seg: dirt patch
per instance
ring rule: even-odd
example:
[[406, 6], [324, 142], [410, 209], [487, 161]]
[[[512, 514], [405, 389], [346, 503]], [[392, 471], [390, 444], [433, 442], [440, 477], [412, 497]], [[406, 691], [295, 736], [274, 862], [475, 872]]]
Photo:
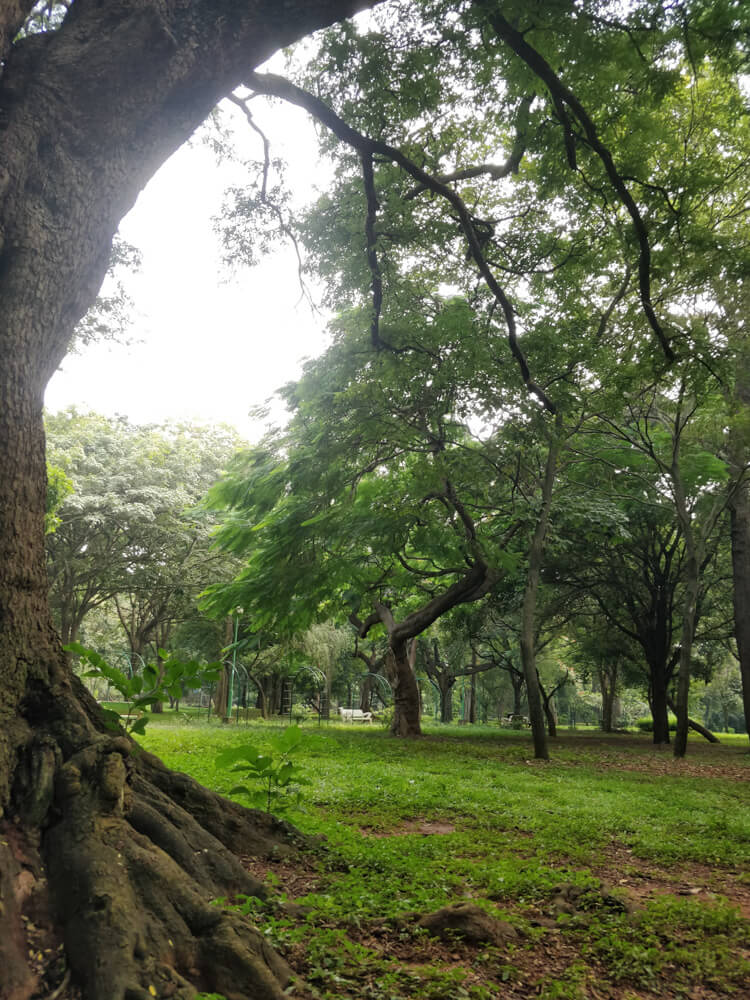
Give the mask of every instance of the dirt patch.
[[[480, 987], [490, 992], [494, 1000], [536, 1000], [551, 980], [567, 980], [572, 984], [570, 993], [553, 992], [549, 995], [584, 997], [588, 1000], [654, 1000], [655, 993], [641, 991], [631, 986], [599, 985], [589, 980], [574, 992], [580, 952], [555, 927], [533, 941], [508, 942], [499, 947], [480, 947], [459, 939], [448, 942], [435, 937], [416, 937], [405, 930], [386, 925], [372, 925], [366, 928], [350, 929], [349, 937], [418, 976], [420, 970], [428, 966], [445, 970], [461, 969], [467, 974], [462, 988]], [[726, 1000], [710, 990], [694, 995], [701, 1000]], [[368, 996], [364, 988], [361, 993], [345, 994], [354, 997]], [[304, 964], [304, 957], [300, 948], [299, 960]]]
[[[579, 735], [563, 732], [551, 747], [554, 763], [563, 766], [585, 766], [604, 771], [619, 770], [677, 777], [721, 778], [727, 780], [742, 782], [750, 782], [750, 753], [747, 746], [730, 745], [691, 741], [685, 759], [674, 759], [672, 745], [656, 745], [635, 734], [613, 734]], [[574, 761], [554, 760], [554, 747], [582, 752], [582, 759]]]
[[627, 897], [636, 903], [643, 903], [659, 895], [695, 896], [704, 900], [721, 895], [738, 907], [743, 917], [750, 920], [750, 885], [744, 881], [746, 874], [738, 870], [712, 867], [693, 862], [667, 867], [635, 856], [632, 851], [622, 845], [612, 844], [601, 852], [600, 860], [590, 866], [592, 873], [604, 882], [623, 891]]
[[277, 860], [247, 856], [242, 856], [241, 861], [247, 872], [267, 885], [271, 894], [281, 893], [291, 900], [315, 892], [320, 888], [322, 877], [316, 870], [316, 865], [309, 855], [303, 853], [296, 856], [288, 856]]

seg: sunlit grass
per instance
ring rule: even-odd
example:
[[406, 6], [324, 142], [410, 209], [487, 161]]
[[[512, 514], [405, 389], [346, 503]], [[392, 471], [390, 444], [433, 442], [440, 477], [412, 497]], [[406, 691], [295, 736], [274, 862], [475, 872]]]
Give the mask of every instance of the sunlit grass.
[[[291, 949], [299, 939], [324, 951], [319, 934], [385, 920], [398, 921], [404, 913], [429, 911], [464, 898], [491, 901], [523, 926], [531, 911], [543, 912], [560, 883], [598, 887], [595, 875], [611, 848], [632, 859], [632, 865], [688, 866], [693, 863], [745, 871], [750, 865], [750, 816], [746, 783], [717, 777], [713, 765], [719, 760], [750, 773], [750, 758], [741, 742], [727, 741], [716, 749], [694, 745], [687, 766], [673, 763], [670, 752], [654, 749], [646, 736], [619, 741], [594, 734], [571, 741], [562, 736], [549, 763], [533, 762], [528, 735], [488, 728], [443, 727], [416, 741], [394, 740], [377, 726], [305, 725], [305, 742], [295, 758], [312, 784], [304, 789], [303, 810], [289, 816], [302, 831], [327, 836], [328, 852], [317, 864], [319, 886], [303, 900], [311, 914], [303, 925], [271, 913], [261, 914], [269, 934]], [[659, 938], [659, 913], [639, 918], [650, 950], [639, 978], [637, 936], [630, 916], [605, 914], [589, 924], [563, 927], [582, 952], [586, 975], [603, 976], [599, 964], [610, 964], [612, 977], [652, 987], [662, 975], [661, 953], [668, 954], [673, 977], [682, 984], [721, 981], [728, 992], [732, 985], [732, 964], [743, 925], [730, 908], [715, 912], [699, 900], [678, 901], [665, 937]], [[218, 750], [248, 742], [265, 749], [279, 725], [207, 725], [195, 722], [178, 727], [154, 719], [142, 742], [171, 766], [226, 795], [235, 782], [234, 776], [215, 766]], [[462, 994], [455, 983], [419, 993], [397, 983], [389, 997], [483, 996], [481, 990]], [[701, 940], [684, 945], [692, 921], [708, 928]], [[441, 835], [422, 835], [419, 824], [441, 822]], [[352, 964], [341, 945], [339, 975]], [[555, 981], [539, 987], [545, 995], [557, 995]], [[711, 954], [725, 957], [710, 973]]]

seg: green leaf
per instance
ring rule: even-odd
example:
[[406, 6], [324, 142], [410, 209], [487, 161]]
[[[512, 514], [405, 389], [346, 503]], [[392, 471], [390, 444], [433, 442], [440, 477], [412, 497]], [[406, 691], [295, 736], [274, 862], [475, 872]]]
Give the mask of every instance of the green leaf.
[[279, 753], [287, 753], [297, 748], [304, 739], [303, 733], [298, 725], [293, 725], [286, 728], [281, 735], [271, 740], [271, 744]]
[[252, 764], [259, 758], [259, 751], [251, 745], [245, 745], [240, 747], [227, 748], [219, 753], [215, 758], [217, 766], [224, 767], [239, 761], [246, 761]]
[[122, 721], [119, 714], [115, 710], [101, 708], [101, 710], [103, 717], [103, 721], [106, 728], [111, 731], [119, 731]]
[[243, 785], [236, 785], [229, 790], [228, 795], [245, 795], [251, 797], [256, 794], [254, 790], [250, 790], [250, 789]]
[[283, 787], [289, 784], [293, 777], [296, 769], [295, 764], [289, 761], [285, 761], [278, 769], [276, 773], [276, 780], [277, 784]]

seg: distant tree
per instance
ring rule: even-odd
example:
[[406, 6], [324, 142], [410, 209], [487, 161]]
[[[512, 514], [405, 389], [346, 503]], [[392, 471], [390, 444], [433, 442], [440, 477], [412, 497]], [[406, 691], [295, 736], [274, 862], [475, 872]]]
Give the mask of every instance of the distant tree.
[[[286, 621], [300, 633], [318, 617], [349, 618], [363, 640], [374, 628], [384, 629], [387, 641], [386, 672], [395, 690], [394, 732], [406, 736], [419, 734], [419, 694], [409, 655], [412, 641], [454, 606], [481, 599], [517, 558], [505, 549], [518, 528], [510, 527], [503, 506], [508, 496], [504, 469], [486, 457], [493, 448], [473, 439], [461, 422], [461, 384], [474, 375], [462, 350], [460, 333], [472, 316], [463, 303], [437, 301], [428, 322], [410, 332], [424, 347], [401, 355], [373, 353], [365, 340], [347, 330], [321, 360], [310, 365], [303, 379], [284, 393], [295, 414], [288, 427], [260, 448], [239, 457], [213, 492], [212, 505], [228, 510], [217, 539], [233, 553], [245, 555], [248, 565], [233, 584], [211, 590], [209, 600], [220, 611], [238, 603], [249, 609], [259, 629]], [[474, 509], [494, 513], [475, 523]], [[425, 379], [424, 365], [432, 356], [432, 374]]]
[[[419, 640], [421, 668], [439, 692], [440, 712], [440, 722], [449, 724], [453, 719], [453, 693], [457, 679], [469, 677], [473, 681], [475, 677], [495, 668], [495, 662], [480, 662], [476, 654], [468, 660], [471, 650], [465, 638], [463, 643], [453, 642], [445, 642], [442, 653], [439, 639], [435, 637]], [[472, 698], [472, 714], [475, 709], [475, 699]], [[476, 718], [470, 718], [466, 721], [474, 722]]]
[[48, 569], [50, 581], [50, 603], [64, 643], [75, 641], [89, 611], [108, 603], [117, 614], [124, 634], [121, 641], [135, 656], [155, 656], [157, 646], [167, 647], [175, 624], [196, 612], [196, 597], [215, 577], [228, 574], [218, 553], [211, 550], [211, 521], [195, 508], [240, 441], [235, 433], [223, 428], [198, 428], [187, 425], [141, 427], [120, 419], [69, 411], [47, 417], [48, 452], [73, 483], [73, 492], [62, 500], [57, 511], [57, 529], [48, 539]]

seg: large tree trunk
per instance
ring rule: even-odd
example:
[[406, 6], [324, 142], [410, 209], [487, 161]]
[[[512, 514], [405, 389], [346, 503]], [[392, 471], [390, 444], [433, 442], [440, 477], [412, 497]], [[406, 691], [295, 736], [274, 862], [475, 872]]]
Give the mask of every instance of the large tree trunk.
[[402, 737], [413, 737], [421, 735], [419, 690], [414, 669], [412, 652], [415, 648], [414, 640], [398, 640], [389, 642], [389, 647], [386, 656], [386, 668], [391, 677], [394, 695], [394, 714], [391, 726], [391, 734]]
[[17, 1000], [54, 991], [28, 968], [23, 908], [48, 891], [61, 922], [69, 966], [89, 1000], [146, 1000], [152, 994], [193, 997], [196, 987], [219, 991], [236, 1000], [283, 997], [287, 970], [245, 920], [210, 905], [215, 895], [264, 891], [244, 871], [232, 852], [266, 851], [289, 836], [268, 818], [221, 801], [183, 776], [169, 773], [145, 754], [133, 755], [128, 738], [112, 738], [98, 720], [98, 708], [74, 682], [53, 630], [47, 602], [44, 543], [45, 465], [42, 413], [43, 389], [65, 354], [74, 326], [94, 299], [106, 269], [112, 237], [121, 218], [157, 167], [189, 137], [218, 101], [276, 49], [356, 9], [353, 0], [182, 0], [170, 4], [131, 0], [91, 3], [72, 3], [60, 30], [11, 43], [31, 2], [4, 4], [0, 10], [0, 561], [0, 875], [0, 959], [5, 995]]
[[670, 743], [668, 715], [668, 673], [666, 664], [661, 657], [649, 662], [649, 678], [650, 682], [649, 699], [653, 722], [653, 743], [658, 746]]

